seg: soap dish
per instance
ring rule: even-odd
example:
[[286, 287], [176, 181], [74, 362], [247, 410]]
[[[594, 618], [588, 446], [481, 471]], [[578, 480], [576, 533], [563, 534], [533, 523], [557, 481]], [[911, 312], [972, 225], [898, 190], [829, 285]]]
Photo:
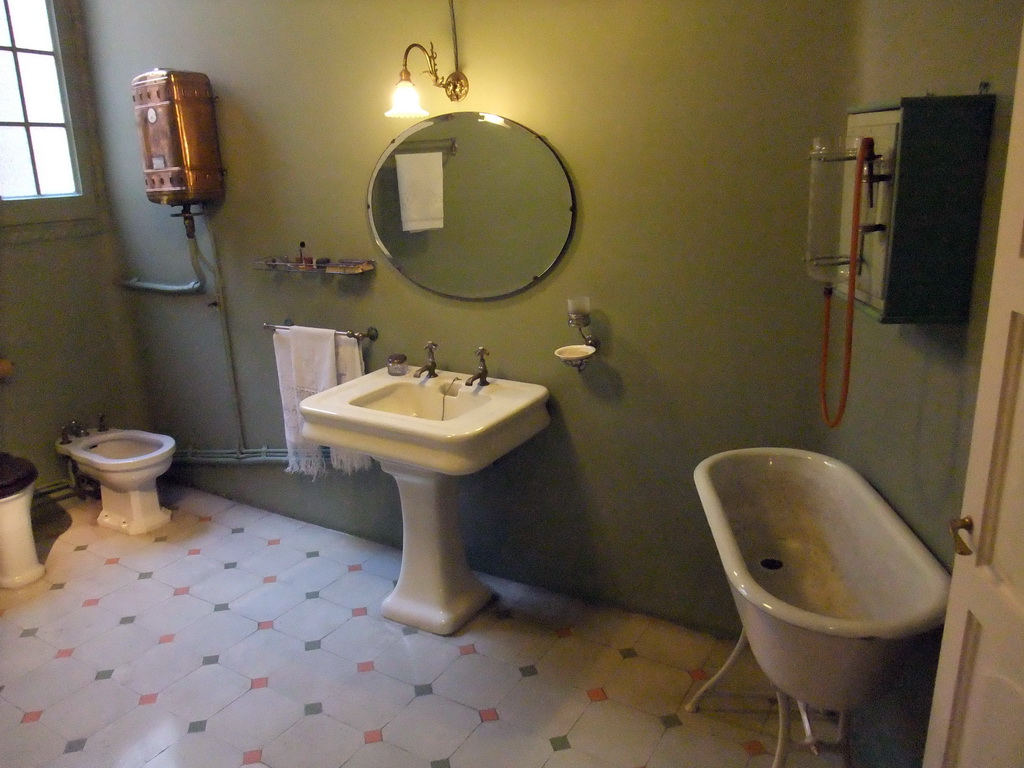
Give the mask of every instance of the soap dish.
[[586, 366], [587, 361], [594, 356], [597, 350], [594, 346], [583, 344], [575, 344], [561, 347], [555, 350], [555, 355], [565, 363], [575, 368], [580, 371]]

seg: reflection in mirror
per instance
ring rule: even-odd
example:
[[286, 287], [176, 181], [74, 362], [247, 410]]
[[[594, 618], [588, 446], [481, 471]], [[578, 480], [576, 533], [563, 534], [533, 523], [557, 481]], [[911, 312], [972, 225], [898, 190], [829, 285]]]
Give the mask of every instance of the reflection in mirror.
[[371, 178], [368, 194], [369, 222], [378, 245], [402, 274], [422, 287], [442, 295], [468, 299], [484, 299], [510, 295], [528, 287], [552, 268], [567, 247], [575, 222], [575, 196], [569, 177], [556, 153], [543, 138], [513, 121], [475, 111], [440, 115], [420, 122], [394, 140], [379, 160]]

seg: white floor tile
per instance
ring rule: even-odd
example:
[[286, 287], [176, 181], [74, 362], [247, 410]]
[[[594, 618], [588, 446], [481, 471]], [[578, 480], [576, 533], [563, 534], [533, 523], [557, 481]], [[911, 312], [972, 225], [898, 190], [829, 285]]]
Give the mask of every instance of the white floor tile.
[[157, 569], [153, 573], [153, 578], [175, 588], [182, 587], [191, 587], [225, 569], [224, 565], [219, 561], [201, 554], [184, 555], [177, 560]]
[[74, 657], [98, 670], [110, 670], [130, 663], [157, 645], [160, 637], [157, 633], [133, 622], [129, 624], [120, 624], [77, 647], [74, 652]]
[[561, 637], [552, 645], [550, 649], [534, 666], [544, 676], [583, 690], [588, 690], [602, 686], [622, 664], [624, 660], [620, 652], [613, 649], [576, 636]]
[[41, 711], [65, 698], [95, 679], [96, 670], [72, 658], [61, 658], [52, 660], [5, 685], [0, 695], [6, 700], [26, 712]]
[[658, 718], [614, 701], [608, 700], [591, 704], [566, 736], [570, 744], [594, 755], [599, 755], [614, 763], [624, 766], [645, 766], [666, 729]]
[[553, 752], [548, 740], [517, 728], [513, 725], [500, 721], [482, 722], [468, 737], [450, 758], [451, 768], [477, 768], [482, 765], [491, 768], [542, 768]]
[[574, 633], [591, 640], [618, 649], [633, 647], [650, 625], [650, 619], [643, 615], [627, 612], [617, 608], [602, 606], [593, 606], [584, 611], [572, 626]]
[[496, 707], [522, 678], [519, 669], [499, 660], [477, 653], [469, 653], [458, 657], [433, 681], [432, 686], [434, 693], [478, 710], [487, 709]]
[[249, 534], [243, 531], [237, 532], [233, 529], [228, 535], [219, 537], [215, 540], [200, 547], [201, 554], [224, 563], [237, 563], [268, 546], [267, 541], [257, 536]]
[[190, 588], [190, 594], [214, 604], [227, 604], [259, 586], [263, 583], [262, 579], [254, 574], [237, 568], [227, 568], [213, 574]]
[[558, 638], [550, 626], [523, 619], [511, 618], [500, 618], [482, 629], [472, 642], [479, 652], [495, 658], [517, 667], [533, 664], [539, 661], [555, 643]]
[[4, 768], [40, 768], [63, 753], [67, 740], [61, 735], [39, 722], [26, 725], [20, 725], [1, 734], [3, 745], [3, 760]]
[[402, 637], [374, 660], [375, 668], [383, 673], [407, 683], [414, 685], [432, 683], [459, 655], [458, 649], [434, 636], [422, 632]]
[[136, 552], [123, 556], [119, 560], [119, 564], [138, 572], [155, 572], [185, 557], [188, 550], [178, 544], [171, 543], [166, 542], [155, 542]]
[[357, 673], [356, 663], [321, 649], [307, 650], [288, 663], [270, 673], [268, 687], [287, 696], [296, 702], [305, 705], [323, 702], [337, 693], [339, 689]]
[[429, 762], [423, 758], [419, 757], [385, 741], [381, 741], [364, 745], [345, 765], [344, 768], [429, 768]]
[[272, 629], [262, 629], [251, 634], [219, 654], [220, 664], [252, 679], [266, 677], [300, 657], [305, 652], [303, 642], [299, 640]]
[[217, 512], [212, 515], [213, 522], [228, 528], [246, 527], [255, 524], [268, 517], [268, 512], [242, 503], [237, 503]]
[[342, 575], [348, 573], [347, 569], [335, 561], [322, 557], [308, 558], [295, 550], [275, 547], [283, 552], [292, 554], [296, 560], [278, 573], [278, 580], [283, 583], [291, 584], [304, 592], [317, 591], [329, 586], [339, 579]]
[[201, 666], [176, 682], [159, 694], [157, 701], [161, 707], [185, 719], [189, 723], [208, 719], [250, 690], [252, 680], [215, 663]]
[[281, 694], [266, 687], [246, 692], [208, 719], [207, 729], [211, 734], [243, 750], [260, 749], [269, 744], [303, 716], [303, 707]]
[[5, 640], [0, 648], [0, 686], [8, 685], [13, 681], [52, 660], [58, 649], [35, 636], [19, 636]]
[[304, 641], [320, 640], [352, 618], [352, 611], [320, 598], [310, 598], [303, 601], [273, 621], [275, 629]]
[[187, 734], [144, 765], [147, 768], [236, 768], [242, 764], [243, 754], [241, 750], [206, 732]]
[[159, 693], [201, 666], [203, 655], [181, 643], [173, 642], [157, 645], [129, 663], [114, 669], [113, 679], [140, 695]]
[[714, 640], [708, 636], [662, 620], [651, 620], [642, 634], [632, 646], [643, 657], [684, 670], [703, 669], [715, 645]]
[[424, 695], [416, 698], [383, 728], [384, 739], [408, 751], [430, 760], [438, 760], [450, 757], [480, 723], [480, 717], [477, 711], [435, 695]]
[[[304, 554], [292, 549], [278, 545], [268, 545], [239, 561], [238, 568], [253, 573], [260, 577], [275, 576], [281, 581], [288, 581], [281, 576], [294, 566], [309, 562], [314, 563], [319, 559], [307, 559]], [[332, 577], [337, 578], [338, 573], [335, 569]]]
[[263, 749], [263, 761], [276, 768], [336, 768], [344, 763], [364, 745], [364, 734], [323, 714], [315, 714], [302, 717]]
[[320, 589], [320, 597], [348, 608], [355, 608], [371, 606], [377, 606], [395, 588], [391, 580], [363, 571], [346, 572], [332, 583]]
[[325, 712], [361, 731], [380, 730], [386, 725], [414, 699], [414, 686], [399, 681], [375, 671], [357, 673], [322, 700]]
[[257, 630], [257, 622], [229, 611], [229, 610], [213, 612], [190, 624], [175, 634], [175, 642], [179, 642], [205, 655], [218, 654], [224, 652]]
[[147, 609], [164, 601], [173, 595], [174, 589], [170, 586], [151, 578], [139, 578], [98, 599], [101, 607], [119, 617], [137, 615]]
[[372, 661], [403, 637], [401, 625], [371, 616], [353, 617], [321, 640], [321, 647], [356, 662]]
[[275, 581], [270, 583], [264, 583], [230, 602], [230, 609], [235, 612], [259, 622], [272, 621], [304, 601], [305, 597], [303, 592], [293, 586]]
[[668, 729], [647, 763], [648, 768], [677, 768], [681, 765], [699, 764], [703, 768], [745, 768], [751, 756], [739, 741], [727, 739], [712, 733], [702, 733], [677, 727]]
[[612, 699], [657, 716], [674, 714], [682, 704], [694, 681], [688, 672], [639, 656], [624, 659], [603, 686], [605, 693]]
[[215, 606], [209, 602], [198, 598], [190, 594], [180, 594], [173, 596], [169, 599], [140, 613], [135, 620], [137, 624], [150, 630], [160, 636], [176, 633], [202, 618], [212, 613]]
[[41, 716], [41, 722], [68, 740], [86, 738], [136, 708], [138, 700], [137, 694], [112, 679], [102, 679], [91, 682], [47, 709]]
[[329, 547], [342, 539], [344, 534], [312, 524], [308, 524], [290, 531], [281, 537], [281, 545], [303, 552], [318, 552]]
[[141, 766], [186, 735], [188, 723], [179, 716], [159, 706], [150, 705], [137, 707], [87, 739], [83, 755], [88, 759], [95, 758], [104, 766]]
[[526, 731], [532, 732], [549, 739], [567, 734], [589, 705], [590, 700], [585, 692], [539, 675], [532, 675], [521, 679], [496, 707], [501, 720], [509, 722]]

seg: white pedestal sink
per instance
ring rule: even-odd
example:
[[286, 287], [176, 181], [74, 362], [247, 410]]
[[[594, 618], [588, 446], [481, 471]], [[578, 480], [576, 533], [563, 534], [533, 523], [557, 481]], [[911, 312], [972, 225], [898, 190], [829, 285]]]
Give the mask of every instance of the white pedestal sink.
[[458, 525], [456, 476], [477, 472], [542, 430], [550, 421], [545, 404], [549, 393], [544, 386], [492, 378], [488, 386], [464, 387], [469, 375], [438, 370], [437, 378], [394, 377], [384, 368], [301, 401], [304, 437], [321, 444], [342, 447], [370, 454], [398, 483], [403, 513], [403, 558], [397, 587], [383, 602], [382, 614], [388, 618], [444, 636], [454, 632], [489, 600], [490, 592], [469, 569]]

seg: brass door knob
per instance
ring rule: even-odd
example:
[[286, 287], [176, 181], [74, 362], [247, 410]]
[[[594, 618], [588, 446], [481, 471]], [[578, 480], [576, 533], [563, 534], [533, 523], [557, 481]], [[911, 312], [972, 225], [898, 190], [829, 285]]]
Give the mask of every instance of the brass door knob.
[[949, 529], [954, 541], [955, 550], [957, 555], [972, 555], [973, 551], [971, 547], [961, 534], [961, 530], [967, 533], [972, 533], [974, 526], [973, 519], [969, 516], [957, 518], [950, 520]]

